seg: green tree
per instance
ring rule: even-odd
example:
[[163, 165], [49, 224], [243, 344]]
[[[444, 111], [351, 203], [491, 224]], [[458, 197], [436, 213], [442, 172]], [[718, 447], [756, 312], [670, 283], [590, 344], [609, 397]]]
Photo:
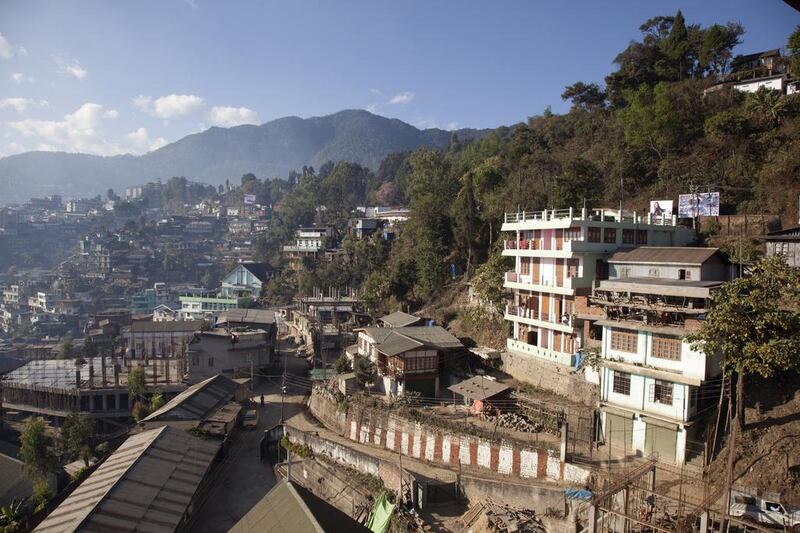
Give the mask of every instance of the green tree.
[[65, 460], [69, 461], [78, 458], [82, 459], [88, 468], [92, 452], [91, 441], [95, 434], [95, 426], [94, 421], [84, 414], [76, 413], [70, 413], [65, 419], [60, 431], [59, 440], [59, 447]]
[[138, 366], [132, 369], [128, 375], [127, 385], [129, 397], [132, 399], [142, 400], [144, 394], [146, 389], [144, 367]]
[[789, 71], [796, 79], [800, 79], [800, 25], [798, 25], [789, 38], [787, 44], [787, 49], [790, 55], [789, 64]]
[[375, 367], [366, 357], [356, 357], [354, 364], [354, 371], [356, 379], [362, 386], [370, 386], [370, 384], [374, 382], [376, 371]]
[[45, 478], [50, 473], [54, 472], [56, 467], [56, 459], [51, 448], [51, 440], [47, 433], [46, 425], [43, 418], [30, 418], [26, 420], [20, 433], [20, 444], [19, 457], [23, 461], [25, 470], [28, 476], [34, 480]]
[[574, 107], [595, 108], [604, 106], [606, 101], [606, 92], [599, 87], [596, 83], [592, 83], [586, 84], [582, 82], [578, 82], [567, 87], [561, 95], [562, 100], [571, 100]]
[[68, 359], [74, 357], [73, 336], [67, 333], [60, 341], [59, 346], [57, 357], [59, 359]]
[[476, 270], [476, 274], [472, 281], [472, 285], [476, 293], [481, 299], [494, 305], [496, 309], [500, 310], [505, 298], [506, 292], [504, 288], [505, 273], [513, 268], [513, 259], [502, 255], [502, 248], [498, 247], [490, 254], [489, 259]]
[[790, 370], [800, 370], [800, 270], [789, 267], [781, 256], [768, 256], [754, 265], [751, 276], [738, 278], [724, 285], [713, 298], [713, 306], [699, 331], [688, 336], [693, 348], [709, 354], [721, 354], [723, 369], [727, 376], [736, 375], [736, 419], [740, 430], [744, 424], [745, 378], [749, 374], [755, 373], [763, 377], [770, 377], [779, 372]]
[[98, 352], [97, 348], [92, 341], [91, 337], [87, 335], [84, 340], [82, 351], [82, 356], [87, 359], [93, 357], [97, 356]]
[[553, 186], [553, 198], [552, 207], [558, 209], [563, 209], [571, 207], [581, 207], [586, 201], [586, 205], [592, 205], [602, 196], [603, 188], [602, 175], [595, 165], [589, 161], [580, 157], [577, 157], [569, 161], [562, 173], [555, 178]]
[[151, 413], [156, 411], [165, 405], [164, 395], [161, 391], [157, 391], [152, 394], [150, 399], [149, 406]]
[[339, 357], [335, 363], [334, 368], [337, 374], [341, 374], [346, 373], [351, 371], [350, 361], [345, 354]]

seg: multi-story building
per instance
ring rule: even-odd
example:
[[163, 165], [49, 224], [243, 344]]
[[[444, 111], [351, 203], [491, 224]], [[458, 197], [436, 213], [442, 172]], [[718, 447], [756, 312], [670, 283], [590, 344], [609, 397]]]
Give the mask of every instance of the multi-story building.
[[440, 368], [449, 354], [463, 350], [464, 346], [457, 338], [440, 326], [423, 327], [414, 326], [393, 328], [381, 327], [369, 327], [358, 330], [357, 351], [347, 350], [351, 356], [367, 357], [375, 366], [378, 378], [377, 389], [392, 397], [401, 396], [408, 391], [415, 391], [428, 398], [435, 397], [439, 394], [439, 384]]
[[284, 245], [283, 252], [290, 264], [296, 267], [298, 267], [303, 258], [316, 258], [320, 252], [324, 251], [329, 241], [334, 235], [334, 228], [326, 226], [303, 227], [296, 230], [296, 241], [294, 245]]
[[186, 347], [193, 338], [196, 332], [200, 331], [203, 321], [195, 320], [169, 321], [158, 322], [147, 320], [136, 320], [123, 330], [123, 336], [127, 349], [126, 356], [131, 359], [174, 358], [182, 357], [186, 351]]
[[796, 267], [800, 267], [800, 226], [797, 226], [771, 232], [767, 234], [765, 238], [767, 255], [782, 255], [789, 266]]
[[271, 354], [275, 351], [274, 337], [262, 329], [248, 329], [244, 328], [230, 329], [219, 328], [201, 332], [189, 346], [188, 353], [188, 374], [190, 383], [197, 383], [218, 374], [233, 378], [253, 377], [261, 374], [260, 370], [270, 365]]
[[729, 278], [730, 264], [713, 248], [661, 247], [639, 247], [629, 250], [620, 250], [609, 257], [609, 279], [599, 281], [593, 291], [591, 303], [603, 309], [603, 318], [595, 323], [602, 328], [602, 343], [599, 375], [600, 395], [600, 418], [603, 437], [607, 445], [636, 454], [655, 455], [662, 461], [680, 464], [703, 458], [705, 425], [701, 416], [717, 403], [721, 371], [719, 354], [707, 354], [692, 348], [684, 336], [698, 328], [709, 307], [712, 294]]
[[608, 275], [607, 256], [619, 248], [639, 245], [682, 246], [694, 241], [695, 231], [678, 225], [675, 217], [644, 216], [617, 210], [570, 210], [507, 213], [501, 230], [512, 233], [504, 243], [503, 255], [513, 257], [515, 261], [515, 270], [506, 273], [504, 286], [514, 292], [504, 318], [513, 324], [512, 336], [507, 340], [507, 349], [514, 353], [539, 358], [568, 367], [575, 366], [579, 360], [578, 354], [591, 334], [591, 317], [585, 312], [594, 279], [605, 279]]
[[180, 296], [179, 300], [181, 304], [180, 314], [181, 320], [201, 320], [210, 319], [216, 316], [221, 312], [240, 307], [243, 298], [231, 297], [224, 297], [211, 294], [213, 295], [185, 296]]

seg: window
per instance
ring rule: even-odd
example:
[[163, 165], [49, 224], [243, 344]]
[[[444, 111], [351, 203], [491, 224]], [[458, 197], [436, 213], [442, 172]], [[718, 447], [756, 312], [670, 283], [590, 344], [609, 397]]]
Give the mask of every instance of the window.
[[651, 387], [651, 403], [658, 403], [666, 405], [672, 405], [673, 401], [673, 383], [659, 380], [655, 380], [655, 382]]
[[568, 258], [567, 261], [567, 278], [577, 278], [579, 269], [579, 258]]
[[648, 241], [647, 235], [647, 231], [643, 230], [637, 230], [636, 233], [636, 243], [642, 245], [646, 245]]
[[626, 395], [630, 395], [631, 375], [629, 373], [614, 371], [613, 376], [613, 392], [619, 394]]
[[658, 335], [653, 335], [652, 342], [652, 357], [662, 359], [677, 361], [681, 361], [681, 339], [677, 338]]
[[564, 233], [564, 238], [569, 241], [574, 240], [581, 240], [581, 227], [571, 227], [566, 229]]
[[635, 231], [632, 229], [622, 229], [622, 244], [634, 244], [635, 240]]
[[659, 277], [659, 269], [657, 268], [650, 268], [648, 273], [649, 277], [653, 277], [655, 278]]
[[638, 344], [638, 334], [635, 332], [628, 332], [616, 330], [612, 330], [611, 339], [611, 349], [614, 350], [630, 353], [636, 353]]
[[208, 360], [208, 367], [213, 367], [214, 365], [214, 359], [213, 357], [209, 357]]
[[619, 267], [618, 272], [618, 277], [622, 278], [626, 278], [630, 276], [630, 267]]
[[616, 228], [605, 228], [603, 233], [604, 243], [612, 244], [616, 243]]
[[600, 242], [601, 232], [601, 228], [597, 227], [588, 227], [587, 230], [588, 238], [588, 242]]

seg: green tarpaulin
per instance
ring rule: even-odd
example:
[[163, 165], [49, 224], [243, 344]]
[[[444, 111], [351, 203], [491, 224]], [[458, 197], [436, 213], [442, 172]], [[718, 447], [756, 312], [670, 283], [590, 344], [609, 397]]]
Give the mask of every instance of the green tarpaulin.
[[384, 533], [387, 531], [392, 514], [395, 506], [387, 500], [387, 493], [383, 492], [376, 502], [366, 523], [366, 526], [375, 533]]

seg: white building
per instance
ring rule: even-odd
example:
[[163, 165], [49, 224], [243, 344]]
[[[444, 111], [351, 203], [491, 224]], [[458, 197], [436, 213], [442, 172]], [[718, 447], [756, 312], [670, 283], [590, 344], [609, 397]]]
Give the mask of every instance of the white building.
[[241, 331], [218, 328], [200, 333], [188, 348], [189, 374], [189, 383], [197, 383], [219, 374], [232, 378], [240, 378], [260, 375], [259, 370], [270, 365], [270, 356], [274, 351], [274, 345], [269, 333], [261, 329], [247, 330]]
[[698, 328], [709, 307], [711, 296], [729, 276], [729, 265], [714, 248], [641, 247], [630, 250], [621, 250], [609, 257], [610, 277], [599, 282], [590, 300], [604, 309], [604, 318], [595, 323], [603, 329], [599, 380], [602, 435], [606, 444], [620, 451], [648, 456], [655, 455], [661, 462], [680, 463], [702, 460], [705, 438], [705, 425], [701, 415], [717, 403], [721, 371], [719, 355], [693, 350], [684, 336]]
[[511, 234], [504, 243], [503, 255], [513, 257], [515, 261], [514, 271], [506, 273], [504, 287], [514, 292], [505, 314], [505, 319], [513, 323], [512, 335], [507, 341], [507, 349], [516, 354], [542, 359], [567, 367], [576, 366], [579, 353], [589, 336], [589, 319], [586, 301], [595, 280], [607, 278], [607, 256], [619, 248], [640, 245], [679, 246], [690, 243], [695, 237], [694, 230], [677, 225], [676, 217], [658, 218], [613, 210], [570, 210], [506, 213], [502, 230]]
[[256, 299], [260, 297], [263, 284], [267, 281], [274, 271], [268, 263], [241, 263], [223, 278], [221, 283], [220, 296], [225, 298], [246, 297]]

